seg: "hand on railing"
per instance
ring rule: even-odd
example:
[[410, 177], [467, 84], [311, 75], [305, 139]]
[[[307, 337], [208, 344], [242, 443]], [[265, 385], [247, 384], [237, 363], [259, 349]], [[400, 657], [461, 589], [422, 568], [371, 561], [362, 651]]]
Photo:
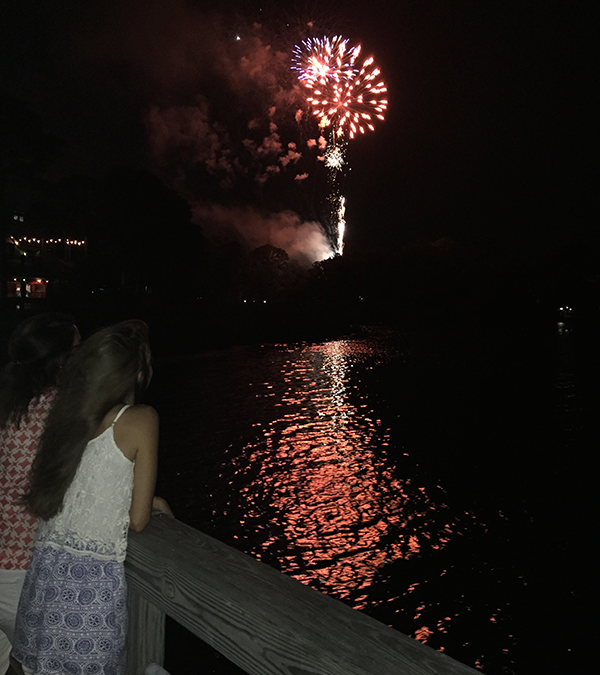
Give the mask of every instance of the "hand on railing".
[[170, 517], [174, 518], [174, 515], [166, 500], [158, 496], [154, 496], [152, 506], [152, 513], [158, 512], [163, 513]]

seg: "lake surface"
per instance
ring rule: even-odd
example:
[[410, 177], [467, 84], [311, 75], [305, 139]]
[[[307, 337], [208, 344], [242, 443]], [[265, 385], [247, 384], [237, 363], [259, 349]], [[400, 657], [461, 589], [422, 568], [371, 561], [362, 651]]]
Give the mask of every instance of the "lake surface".
[[489, 673], [573, 672], [593, 643], [590, 592], [595, 580], [590, 519], [596, 482], [590, 471], [598, 443], [598, 360], [578, 333], [547, 324], [534, 331], [518, 328], [408, 333], [371, 328], [354, 335], [315, 344], [285, 344], [235, 348], [194, 357], [158, 361], [148, 399], [162, 416], [159, 493], [167, 497], [179, 519], [463, 662]]

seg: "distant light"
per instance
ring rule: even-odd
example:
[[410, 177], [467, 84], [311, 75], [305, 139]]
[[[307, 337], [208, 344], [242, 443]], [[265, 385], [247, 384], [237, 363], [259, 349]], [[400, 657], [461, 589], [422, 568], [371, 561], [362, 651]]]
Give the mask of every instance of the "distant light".
[[241, 39], [241, 38], [238, 34], [236, 37], [236, 41], [242, 40]]

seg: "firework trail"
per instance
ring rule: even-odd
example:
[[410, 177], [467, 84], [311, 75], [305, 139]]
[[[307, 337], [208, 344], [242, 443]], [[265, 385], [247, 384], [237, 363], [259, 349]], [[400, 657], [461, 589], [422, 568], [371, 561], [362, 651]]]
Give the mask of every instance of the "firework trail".
[[346, 163], [346, 150], [347, 144], [342, 137], [337, 137], [336, 133], [332, 133], [330, 142], [328, 144], [324, 154], [324, 162], [328, 172], [329, 181], [330, 187], [328, 199], [330, 208], [330, 220], [332, 224], [334, 232], [333, 237], [335, 241], [335, 252], [340, 255], [343, 255], [345, 229], [346, 225], [345, 216], [345, 197], [341, 196], [340, 176], [343, 175], [343, 168]]
[[339, 198], [337, 214], [338, 224], [338, 234], [337, 249], [340, 255], [343, 255], [345, 227], [346, 226], [345, 215], [345, 198], [343, 196]]
[[326, 37], [319, 39], [309, 38], [293, 49], [292, 69], [298, 73], [298, 79], [307, 92], [306, 101], [319, 121], [319, 126], [323, 129], [327, 127], [331, 129], [330, 136], [324, 157], [332, 187], [330, 198], [332, 218], [336, 223], [336, 252], [341, 255], [343, 251], [343, 239], [345, 228], [345, 198], [339, 195], [338, 175], [345, 163], [346, 135], [351, 140], [359, 133], [363, 134], [367, 131], [374, 131], [375, 120], [384, 120], [384, 114], [387, 108], [387, 99], [381, 97], [388, 91], [380, 75], [380, 70], [375, 66], [373, 56], [365, 59], [361, 66], [357, 65], [362, 46], [349, 46], [349, 41], [340, 36]]

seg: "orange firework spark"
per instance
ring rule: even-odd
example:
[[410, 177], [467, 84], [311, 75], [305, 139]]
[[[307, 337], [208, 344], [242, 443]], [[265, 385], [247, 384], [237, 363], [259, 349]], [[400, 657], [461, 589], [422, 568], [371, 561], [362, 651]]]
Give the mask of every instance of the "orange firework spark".
[[328, 125], [332, 124], [337, 134], [347, 133], [352, 140], [357, 132], [364, 133], [367, 129], [374, 130], [374, 123], [376, 119], [384, 120], [384, 113], [387, 108], [387, 100], [380, 96], [388, 91], [384, 82], [380, 78], [380, 69], [374, 66], [374, 57], [366, 58], [360, 69], [354, 65], [361, 50], [360, 46], [349, 48], [348, 41], [337, 36], [330, 40], [326, 37], [321, 40], [307, 40], [295, 48], [293, 68], [299, 72], [299, 79], [308, 91], [307, 101], [322, 124]]

